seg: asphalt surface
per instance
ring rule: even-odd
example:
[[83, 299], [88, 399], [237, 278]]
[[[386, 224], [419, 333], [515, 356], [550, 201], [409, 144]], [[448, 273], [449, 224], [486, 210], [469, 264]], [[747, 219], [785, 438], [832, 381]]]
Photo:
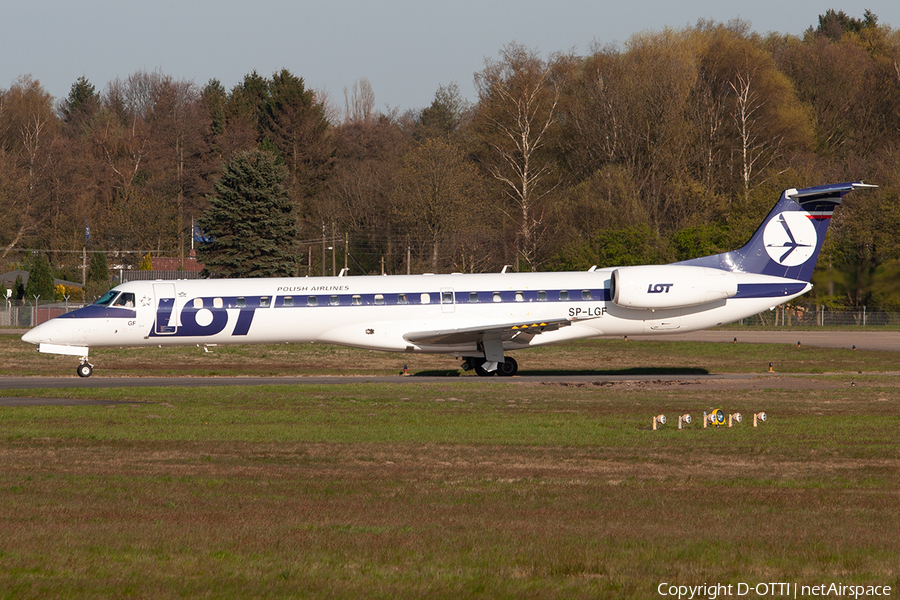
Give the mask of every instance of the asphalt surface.
[[666, 341], [734, 342], [735, 337], [739, 343], [797, 344], [822, 347], [851, 349], [854, 345], [859, 350], [900, 351], [900, 332], [829, 330], [819, 330], [804, 331], [797, 330], [785, 331], [746, 331], [746, 332], [707, 330], [680, 334], [645, 336], [629, 336], [629, 340], [646, 341]]
[[[445, 382], [456, 378], [431, 376], [335, 377], [93, 377], [83, 379], [74, 377], [0, 377], [0, 389], [9, 390], [81, 388], [92, 389], [114, 388], [289, 385], [334, 385], [373, 382], [403, 385], [421, 383]], [[843, 348], [900, 352], [900, 332], [794, 331], [787, 332], [769, 331], [732, 332], [724, 331], [707, 331], [661, 336], [629, 336], [629, 340], [665, 341], [690, 341], [732, 343], [736, 336], [739, 343], [768, 343]], [[774, 376], [764, 373], [757, 374], [606, 375], [602, 374], [572, 375], [526, 374], [512, 378], [464, 378], [485, 383], [544, 383], [562, 385], [576, 385], [624, 382], [654, 382], [660, 384], [671, 382], [755, 387], [774, 383]], [[16, 406], [50, 404], [80, 405], [85, 404], [108, 404], [113, 402], [84, 399], [39, 398], [22, 396], [18, 397], [0, 397], [0, 406]]]
[[[820, 330], [812, 329], [784, 331], [773, 330], [757, 331], [741, 331], [709, 330], [659, 335], [641, 335], [629, 336], [629, 339], [640, 341], [691, 341], [714, 342], [731, 342], [736, 338], [743, 343], [783, 343], [795, 345], [799, 342], [805, 345], [836, 348], [850, 348], [855, 345], [857, 349], [889, 351], [900, 351], [900, 332], [890, 331], [860, 331], [856, 332], [845, 330]], [[28, 329], [0, 329], [0, 333], [22, 336]]]

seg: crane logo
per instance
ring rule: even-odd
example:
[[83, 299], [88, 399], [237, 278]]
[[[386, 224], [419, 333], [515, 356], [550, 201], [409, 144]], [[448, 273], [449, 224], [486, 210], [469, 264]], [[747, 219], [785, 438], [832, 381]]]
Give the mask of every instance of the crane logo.
[[817, 247], [818, 238], [815, 228], [806, 212], [792, 211], [794, 212], [782, 212], [768, 223], [763, 233], [763, 242], [766, 250], [771, 259], [781, 265], [789, 267], [801, 265], [811, 258]]

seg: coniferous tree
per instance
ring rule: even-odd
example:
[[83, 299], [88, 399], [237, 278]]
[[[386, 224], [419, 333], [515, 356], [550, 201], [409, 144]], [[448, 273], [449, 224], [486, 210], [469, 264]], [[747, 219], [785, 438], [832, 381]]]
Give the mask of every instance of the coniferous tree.
[[205, 264], [204, 275], [214, 277], [267, 277], [290, 276], [295, 274], [295, 260], [292, 249], [296, 233], [291, 204], [283, 183], [287, 175], [286, 168], [278, 163], [272, 153], [260, 150], [238, 152], [225, 167], [222, 176], [215, 184], [217, 195], [209, 198], [210, 206], [197, 223], [209, 240], [198, 247], [198, 258]]
[[53, 302], [56, 296], [53, 283], [53, 276], [51, 267], [47, 255], [40, 253], [32, 257], [29, 273], [29, 277], [26, 289], [26, 301], [35, 302], [35, 296], [38, 296], [38, 302], [46, 303]]
[[100, 251], [92, 253], [87, 275], [87, 279], [85, 289], [85, 301], [91, 301], [99, 297], [110, 289], [110, 282], [109, 271], [105, 252]]
[[79, 131], [100, 107], [100, 96], [96, 93], [94, 85], [89, 82], [86, 77], [80, 76], [71, 87], [68, 97], [62, 101], [59, 107], [59, 113], [63, 123], [75, 123], [75, 129]]

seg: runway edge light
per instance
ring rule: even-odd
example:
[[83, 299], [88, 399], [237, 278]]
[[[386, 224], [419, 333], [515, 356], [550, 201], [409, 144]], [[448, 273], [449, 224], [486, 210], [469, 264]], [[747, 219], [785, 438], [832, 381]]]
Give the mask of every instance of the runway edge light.
[[666, 419], [665, 415], [661, 414], [653, 417], [652, 426], [652, 430], [657, 430], [658, 426], [662, 426], [666, 423]]
[[765, 412], [753, 413], [753, 424], [752, 422], [753, 427], [758, 427], [758, 422], [764, 422], [767, 420], [767, 416]]
[[721, 409], [715, 409], [707, 415], [708, 414], [704, 413], [704, 426], [705, 428], [707, 421], [709, 425], [720, 426], [724, 424], [726, 419], [725, 412]]
[[690, 414], [684, 414], [678, 417], [678, 428], [679, 430], [683, 429], [683, 426], [690, 424], [692, 419]]

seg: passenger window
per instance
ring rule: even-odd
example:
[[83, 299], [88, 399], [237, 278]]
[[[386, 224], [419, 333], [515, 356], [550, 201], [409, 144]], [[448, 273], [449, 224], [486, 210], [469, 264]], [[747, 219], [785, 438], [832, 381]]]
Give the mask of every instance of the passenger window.
[[562, 301], [568, 301], [569, 299], [569, 292], [565, 290], [561, 290], [559, 294], [559, 300]]
[[307, 301], [307, 306], [316, 306], [318, 305], [318, 301], [316, 296], [308, 296]]
[[377, 305], [383, 305], [384, 303], [384, 296], [381, 294], [376, 294], [374, 297], [374, 303]]
[[291, 296], [287, 296], [285, 297], [284, 298], [284, 306], [289, 307], [293, 306], [293, 297]]
[[357, 306], [362, 304], [361, 301], [361, 296], [359, 295], [353, 295], [351, 300], [351, 304]]
[[199, 309], [203, 308], [203, 300], [200, 298], [195, 298], [193, 301], [193, 306], [195, 309]]
[[546, 291], [538, 291], [537, 294], [537, 300], [540, 301], [546, 301], [547, 299], [547, 295]]
[[516, 292], [515, 293], [515, 301], [518, 302], [523, 302], [525, 298], [524, 299], [524, 294], [522, 291], [518, 291]]
[[582, 300], [591, 300], [591, 294], [590, 290], [583, 290], [581, 296]]
[[477, 292], [470, 292], [469, 295], [469, 302], [472, 303], [478, 303], [479, 301], [479, 297]]
[[268, 307], [270, 303], [270, 298], [268, 297], [261, 297], [260, 300], [260, 307]]
[[430, 294], [428, 293], [422, 293], [420, 297], [420, 303], [423, 304], [430, 304]]
[[222, 298], [214, 298], [213, 303], [214, 308], [223, 308], [224, 306], [224, 302]]
[[498, 302], [502, 302], [502, 294], [499, 292], [493, 292], [492, 297], [493, 302], [498, 303]]
[[398, 296], [397, 303], [400, 304], [408, 304], [408, 299], [406, 294], [399, 294]]
[[441, 296], [441, 300], [442, 304], [452, 304], [453, 302], [453, 293], [449, 291], [443, 291]]
[[330, 298], [330, 303], [332, 306], [336, 306], [340, 304], [340, 300], [338, 295], [332, 295]]
[[246, 299], [243, 297], [238, 297], [236, 300], [236, 305], [239, 309], [240, 308], [246, 307]]

